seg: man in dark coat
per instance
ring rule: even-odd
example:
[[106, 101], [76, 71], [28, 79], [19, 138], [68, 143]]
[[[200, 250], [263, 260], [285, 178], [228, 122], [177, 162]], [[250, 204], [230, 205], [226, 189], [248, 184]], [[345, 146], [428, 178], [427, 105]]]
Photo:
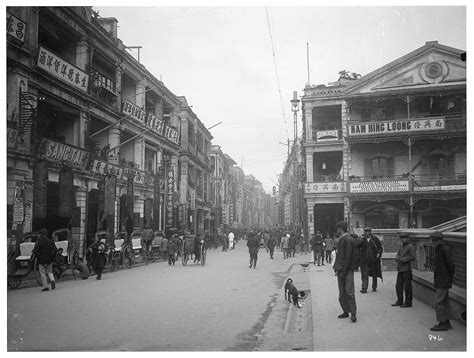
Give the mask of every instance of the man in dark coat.
[[[401, 233], [400, 238], [402, 241], [402, 246], [399, 250], [396, 256], [397, 268], [398, 273], [397, 274], [396, 288], [397, 300], [392, 306], [399, 306], [403, 308], [412, 307], [412, 301], [413, 297], [412, 290], [412, 269], [411, 264], [415, 259], [415, 249], [409, 242], [409, 235], [406, 233]], [[405, 303], [403, 300], [403, 291], [405, 291]]]
[[361, 238], [360, 253], [360, 266], [362, 286], [360, 293], [367, 293], [369, 277], [370, 275], [372, 278], [372, 291], [376, 293], [377, 287], [377, 279], [379, 276], [382, 280], [381, 261], [381, 257], [383, 250], [382, 244], [378, 238], [372, 234], [372, 230], [369, 226], [364, 229], [364, 234]]
[[250, 259], [250, 263], [249, 268], [256, 268], [256, 265], [258, 257], [258, 252], [260, 245], [258, 240], [255, 235], [255, 233], [251, 232], [248, 236], [247, 245], [249, 249]]
[[[322, 237], [320, 232], [318, 231], [315, 236], [313, 234], [310, 244], [312, 248], [314, 257], [314, 266], [317, 263], [319, 267], [321, 264], [321, 253], [323, 249], [323, 242]], [[324, 261], [323, 259], [322, 265], [324, 265]]]
[[289, 247], [289, 256], [291, 257], [295, 257], [296, 245], [296, 237], [295, 233], [292, 233], [290, 236], [288, 245]]
[[106, 260], [106, 251], [105, 244], [101, 241], [99, 236], [97, 236], [96, 241], [90, 248], [92, 252], [92, 256], [91, 254], [93, 265], [94, 271], [96, 272], [97, 276], [96, 275], [96, 280], [101, 280], [102, 273], [104, 266], [105, 268]]
[[336, 234], [340, 237], [338, 242], [336, 259], [333, 267], [337, 275], [339, 292], [339, 302], [344, 312], [337, 317], [340, 319], [349, 317], [349, 313], [351, 313], [351, 321], [356, 323], [356, 309], [357, 311], [354, 289], [354, 272], [359, 266], [358, 255], [354, 255], [354, 251], [356, 250], [357, 242], [347, 233], [348, 225], [345, 221], [341, 221], [336, 224]]
[[268, 249], [270, 254], [270, 258], [273, 259], [274, 249], [276, 245], [276, 240], [274, 236], [274, 234], [270, 234], [268, 239], [266, 243]]
[[[35, 244], [32, 254], [36, 256], [39, 266], [39, 270], [41, 275], [42, 283], [43, 288], [42, 291], [49, 291], [50, 287], [54, 290], [55, 288], [55, 283], [54, 276], [52, 272], [52, 263], [55, 256], [57, 252], [57, 248], [53, 241], [48, 237], [46, 228], [39, 231], [39, 236], [38, 240]], [[48, 277], [50, 282], [48, 282]]]
[[431, 328], [431, 331], [446, 331], [453, 328], [451, 327], [450, 320], [452, 313], [449, 296], [449, 290], [452, 286], [453, 279], [455, 270], [455, 266], [453, 262], [451, 252], [448, 246], [446, 246], [443, 240], [443, 234], [437, 231], [429, 235], [435, 246], [434, 277], [434, 287], [436, 290], [434, 300], [434, 305], [436, 313], [436, 318], [439, 323]]

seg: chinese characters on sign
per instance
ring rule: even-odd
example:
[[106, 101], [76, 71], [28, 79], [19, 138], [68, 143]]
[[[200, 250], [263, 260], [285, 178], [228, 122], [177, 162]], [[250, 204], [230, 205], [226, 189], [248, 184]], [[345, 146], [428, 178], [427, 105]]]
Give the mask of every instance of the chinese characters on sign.
[[400, 181], [397, 180], [393, 181], [368, 181], [354, 182], [350, 183], [350, 193], [360, 193], [383, 192], [405, 192], [409, 191], [409, 181]]
[[145, 122], [145, 116], [146, 114], [144, 110], [128, 101], [123, 101], [122, 106], [122, 112], [141, 122]]
[[12, 36], [21, 41], [21, 42], [25, 42], [24, 41], [26, 30], [26, 23], [20, 20], [14, 16], [12, 15], [7, 13], [7, 34]]
[[344, 182], [322, 182], [318, 183], [306, 183], [305, 186], [305, 194], [324, 193], [346, 192], [345, 184]]
[[145, 124], [149, 127], [151, 128], [158, 133], [158, 134], [163, 135], [164, 122], [151, 113], [149, 113], [146, 120]]
[[23, 223], [24, 217], [24, 209], [25, 191], [24, 182], [20, 181], [17, 181], [15, 185], [14, 201], [13, 210], [13, 222], [20, 224]]
[[96, 159], [92, 161], [90, 172], [102, 175], [106, 175], [111, 174], [117, 177], [118, 180], [126, 180], [129, 174], [133, 176], [135, 183], [149, 185], [154, 185], [154, 176], [139, 170], [131, 168], [126, 168], [114, 165], [104, 161]]
[[174, 183], [174, 170], [172, 166], [168, 169], [167, 178], [167, 183], [166, 181], [167, 188], [167, 192], [166, 203], [167, 207], [166, 214], [166, 226], [168, 227], [172, 227], [173, 225], [173, 205]]
[[86, 73], [44, 48], [40, 46], [37, 66], [57, 78], [65, 82], [82, 91], [87, 92], [88, 90], [88, 85], [89, 77]]
[[445, 130], [445, 119], [442, 117], [433, 117], [431, 118], [422, 118], [414, 120], [387, 121], [351, 124], [349, 126], [349, 136], [355, 136], [377, 134], [385, 134], [407, 132], [413, 132], [435, 130]]

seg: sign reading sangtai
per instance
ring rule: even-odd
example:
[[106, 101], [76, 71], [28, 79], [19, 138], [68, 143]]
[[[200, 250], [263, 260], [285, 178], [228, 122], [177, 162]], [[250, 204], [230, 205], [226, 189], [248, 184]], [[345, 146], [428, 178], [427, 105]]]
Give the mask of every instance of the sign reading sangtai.
[[362, 136], [376, 134], [389, 134], [405, 132], [415, 132], [435, 130], [445, 130], [445, 121], [444, 117], [429, 117], [431, 118], [426, 118], [410, 120], [401, 120], [373, 122], [363, 122], [351, 124], [348, 125], [349, 136]]

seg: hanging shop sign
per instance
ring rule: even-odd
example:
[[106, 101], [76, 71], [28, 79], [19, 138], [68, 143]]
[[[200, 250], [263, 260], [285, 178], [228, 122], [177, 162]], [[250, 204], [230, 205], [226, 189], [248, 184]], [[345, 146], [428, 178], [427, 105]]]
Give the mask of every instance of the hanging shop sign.
[[166, 126], [165, 132], [164, 136], [169, 140], [177, 144], [178, 142], [178, 134], [177, 130], [172, 127], [168, 126]]
[[134, 182], [139, 184], [146, 185], [154, 185], [154, 177], [151, 173], [147, 173], [133, 168], [126, 168], [115, 165], [98, 159], [93, 159], [91, 163], [90, 171], [93, 173], [103, 175], [108, 175], [110, 174], [116, 176], [118, 180], [126, 180], [130, 174], [133, 178]]
[[7, 147], [10, 148], [15, 148], [20, 136], [19, 135], [20, 132], [16, 129], [11, 128], [7, 128]]
[[38, 67], [44, 70], [53, 76], [71, 85], [75, 88], [85, 92], [89, 91], [88, 90], [89, 75], [81, 70], [48, 50], [40, 46], [37, 64]]
[[55, 162], [61, 164], [65, 163], [73, 167], [78, 168], [83, 170], [85, 169], [90, 157], [90, 153], [82, 149], [65, 144], [57, 142], [44, 138], [43, 137], [38, 153], [39, 157], [47, 160], [51, 162]]
[[327, 193], [346, 192], [345, 182], [321, 182], [319, 183], [306, 183], [304, 189], [305, 187], [305, 194]]
[[391, 134], [405, 132], [416, 132], [438, 130], [445, 130], [445, 121], [444, 117], [429, 117], [431, 118], [426, 118], [411, 120], [385, 121], [377, 122], [371, 122], [352, 124], [348, 125], [349, 131], [349, 136], [359, 136], [377, 134]]
[[350, 183], [350, 193], [361, 193], [384, 192], [409, 192], [409, 181], [393, 180], [395, 181], [368, 181], [354, 182]]
[[462, 190], [467, 190], [467, 185], [441, 185], [437, 186], [415, 186], [412, 191], [418, 192], [422, 192], [441, 191]]
[[146, 112], [139, 107], [132, 103], [128, 101], [123, 101], [122, 104], [122, 113], [127, 114], [131, 117], [138, 121], [143, 123], [145, 122]]
[[316, 133], [316, 137], [317, 141], [330, 141], [337, 140], [338, 138], [338, 130], [326, 130], [324, 131], [317, 131]]
[[170, 166], [170, 167], [167, 174], [167, 192], [166, 203], [167, 207], [166, 216], [166, 226], [168, 227], [172, 227], [173, 225], [173, 205], [174, 183], [174, 170], [172, 166]]
[[20, 20], [16, 17], [8, 13], [7, 14], [6, 22], [7, 26], [7, 34], [12, 36], [22, 42], [24, 42], [24, 40], [26, 32], [26, 23]]
[[163, 135], [163, 130], [165, 125], [164, 121], [161, 120], [151, 113], [148, 113], [148, 115], [146, 118], [145, 124], [156, 132], [161, 135]]
[[18, 224], [23, 222], [24, 218], [24, 212], [25, 190], [25, 186], [23, 181], [17, 181], [15, 184], [15, 189], [13, 207], [13, 222], [18, 223]]

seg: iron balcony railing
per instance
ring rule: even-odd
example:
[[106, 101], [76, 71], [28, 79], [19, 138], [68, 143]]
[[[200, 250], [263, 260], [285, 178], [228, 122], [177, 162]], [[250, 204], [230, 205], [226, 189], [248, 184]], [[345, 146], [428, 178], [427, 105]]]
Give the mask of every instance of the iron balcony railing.
[[[439, 186], [458, 185], [462, 185], [467, 183], [467, 177], [466, 173], [457, 173], [452, 175], [412, 175], [414, 186]], [[374, 175], [370, 176], [361, 176], [349, 175], [349, 182], [372, 181], [382, 181], [405, 180], [409, 180], [409, 174], [402, 174], [400, 175], [382, 175], [378, 176]]]

